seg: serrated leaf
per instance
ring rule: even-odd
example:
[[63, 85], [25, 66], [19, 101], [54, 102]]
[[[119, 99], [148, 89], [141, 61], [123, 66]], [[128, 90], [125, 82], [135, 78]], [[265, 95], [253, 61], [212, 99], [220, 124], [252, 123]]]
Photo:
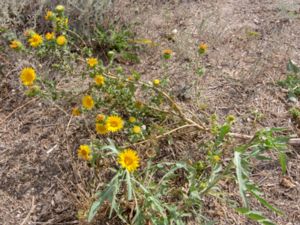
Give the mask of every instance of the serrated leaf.
[[236, 169], [236, 174], [239, 187], [239, 191], [243, 202], [243, 205], [247, 207], [248, 206], [248, 202], [247, 201], [245, 192], [246, 190], [246, 183], [244, 177], [243, 177], [244, 175], [242, 163], [241, 154], [240, 152], [235, 151], [234, 154], [234, 162]]
[[98, 198], [92, 205], [90, 208], [88, 216], [88, 221], [91, 222], [94, 217], [97, 213], [98, 210], [104, 202], [104, 201], [108, 200], [109, 202], [113, 202], [113, 198], [114, 198], [118, 190], [119, 179], [118, 179], [120, 174], [118, 172], [112, 179], [109, 184], [108, 184], [106, 189], [102, 192], [96, 194], [96, 195]]
[[94, 217], [97, 213], [98, 210], [105, 200], [108, 200], [112, 198], [112, 195], [114, 190], [114, 186], [110, 186], [100, 195], [99, 199], [94, 202], [91, 207], [89, 213], [88, 218], [88, 222], [91, 222]]

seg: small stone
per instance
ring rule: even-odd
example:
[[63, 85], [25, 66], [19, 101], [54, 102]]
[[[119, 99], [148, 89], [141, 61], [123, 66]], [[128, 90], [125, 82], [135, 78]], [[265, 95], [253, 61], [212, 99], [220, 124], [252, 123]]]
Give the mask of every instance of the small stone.
[[289, 101], [296, 103], [298, 102], [298, 99], [292, 96], [290, 98], [289, 96]]
[[172, 31], [172, 35], [173, 33], [174, 35], [178, 33], [178, 30], [177, 29], [173, 29]]

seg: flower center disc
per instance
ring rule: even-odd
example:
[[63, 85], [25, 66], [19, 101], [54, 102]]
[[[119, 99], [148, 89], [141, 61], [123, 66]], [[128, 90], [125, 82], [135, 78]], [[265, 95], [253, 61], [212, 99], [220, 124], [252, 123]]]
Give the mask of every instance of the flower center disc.
[[112, 127], [117, 127], [118, 126], [118, 122], [114, 121], [112, 121], [111, 124]]
[[129, 166], [130, 165], [133, 163], [133, 159], [130, 157], [125, 157], [124, 160], [125, 164]]

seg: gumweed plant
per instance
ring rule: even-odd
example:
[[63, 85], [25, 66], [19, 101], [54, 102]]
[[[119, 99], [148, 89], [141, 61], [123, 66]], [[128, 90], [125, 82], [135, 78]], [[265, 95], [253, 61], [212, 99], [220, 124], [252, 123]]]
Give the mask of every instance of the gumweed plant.
[[[235, 137], [245, 137], [231, 132], [235, 118], [229, 115], [222, 124], [215, 114], [204, 122], [189, 115], [166, 90], [166, 81], [155, 78], [151, 81], [143, 81], [140, 74], [134, 71], [127, 75], [122, 67], [115, 62], [116, 52], [112, 50], [107, 53], [108, 59], [107, 65], [91, 51], [72, 53], [71, 46], [74, 41], [70, 35], [64, 6], [60, 5], [53, 10], [45, 13], [44, 19], [52, 24], [52, 29], [43, 35], [31, 30], [26, 31], [23, 44], [20, 37], [8, 41], [8, 46], [13, 50], [38, 56], [44, 59], [52, 56], [56, 59], [51, 68], [65, 74], [69, 73], [82, 79], [82, 85], [69, 92], [65, 90], [58, 92], [58, 81], [39, 72], [38, 65], [23, 66], [19, 75], [21, 85], [25, 87], [27, 95], [43, 97], [58, 104], [62, 101], [76, 101], [76, 106], [69, 107], [70, 116], [77, 117], [79, 122], [83, 118], [88, 121], [94, 134], [89, 143], [81, 143], [77, 150], [77, 160], [85, 162], [91, 170], [99, 171], [101, 178], [107, 170], [111, 178], [105, 178], [106, 183], [88, 191], [93, 192], [89, 207], [81, 218], [90, 222], [97, 219], [98, 212], [102, 209], [109, 209], [105, 215], [109, 218], [117, 216], [124, 224], [151, 224], [155, 225], [186, 224], [187, 220], [192, 219], [200, 223], [205, 222], [203, 211], [204, 200], [206, 195], [216, 196], [216, 192], [222, 193], [220, 181], [229, 178], [238, 185], [241, 202], [236, 201], [235, 209], [247, 217], [265, 225], [274, 224], [262, 214], [251, 209], [249, 203], [250, 195], [271, 211], [281, 215], [280, 210], [271, 205], [263, 198], [258, 186], [251, 179], [251, 159], [265, 160], [267, 152], [276, 150], [284, 174], [286, 170], [286, 157], [285, 153], [287, 138], [275, 135], [283, 131], [279, 129], [265, 129], [258, 132], [242, 144], [236, 144]], [[185, 129], [190, 129], [201, 134], [205, 134], [205, 140], [198, 145], [202, 156], [185, 160], [175, 156], [174, 160], [168, 160], [158, 156], [161, 149], [159, 141], [163, 139], [170, 140]], [[162, 53], [163, 60], [170, 60], [173, 54], [173, 50], [165, 49]], [[201, 43], [197, 49], [201, 57], [207, 53], [207, 44]], [[84, 71], [79, 74], [70, 64], [80, 63]], [[231, 153], [230, 160], [223, 160], [229, 149]]]

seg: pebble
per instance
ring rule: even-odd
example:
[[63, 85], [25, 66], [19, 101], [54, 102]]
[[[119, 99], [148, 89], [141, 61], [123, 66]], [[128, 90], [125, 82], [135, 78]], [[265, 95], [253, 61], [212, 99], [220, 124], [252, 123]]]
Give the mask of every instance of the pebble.
[[173, 33], [174, 35], [178, 33], [178, 30], [177, 29], [173, 29], [172, 31], [172, 35]]

